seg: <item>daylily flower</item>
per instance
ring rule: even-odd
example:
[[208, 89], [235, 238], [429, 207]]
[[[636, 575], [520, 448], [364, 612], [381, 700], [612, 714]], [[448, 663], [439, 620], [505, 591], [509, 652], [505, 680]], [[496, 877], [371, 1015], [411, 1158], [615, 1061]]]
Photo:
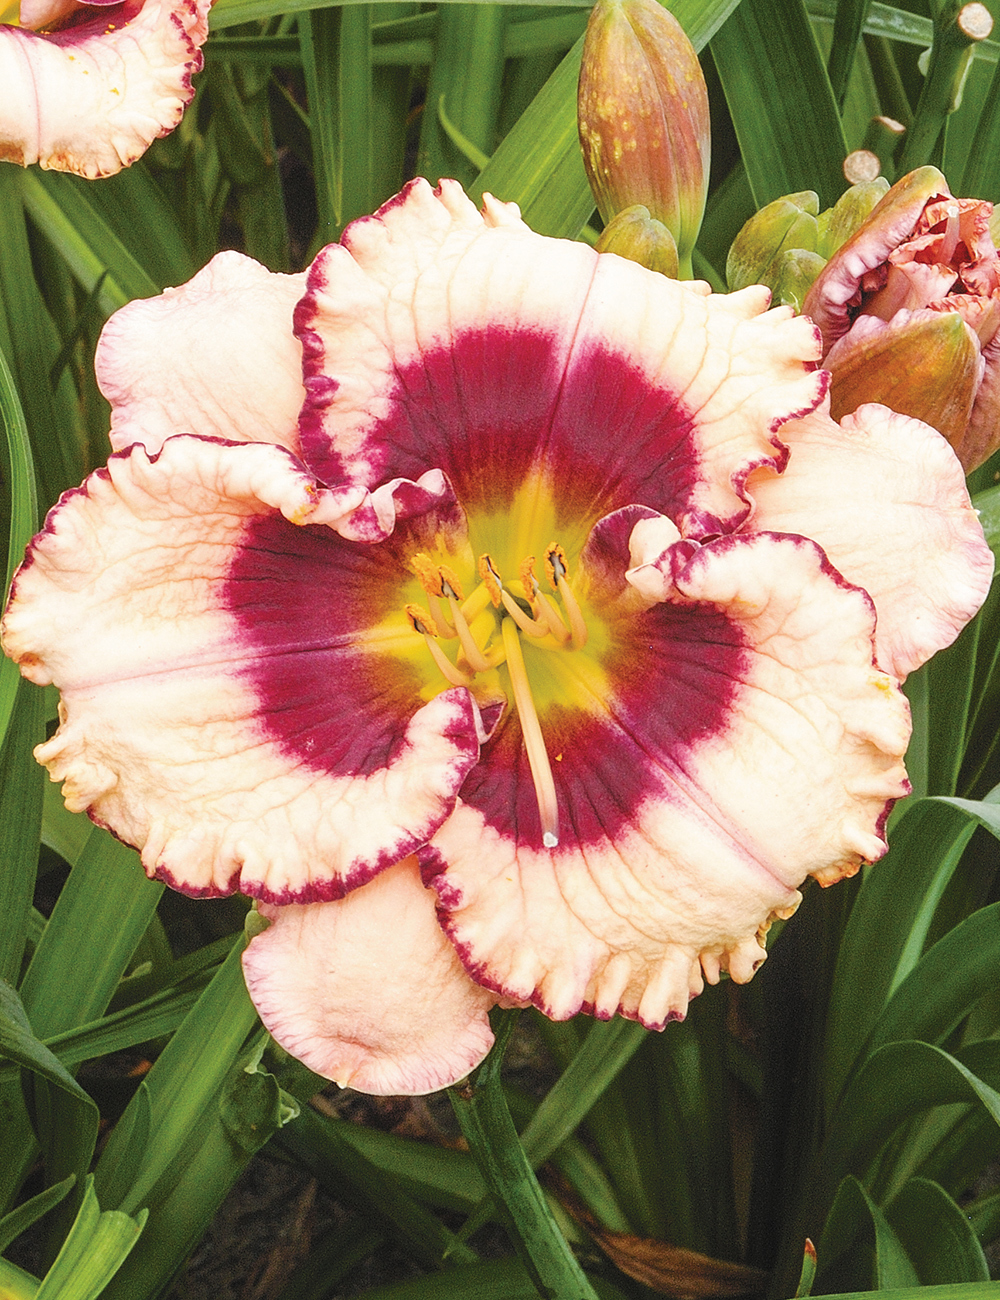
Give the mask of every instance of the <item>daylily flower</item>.
[[815, 320], [823, 334], [825, 366], [832, 372], [831, 401], [835, 417], [852, 410], [864, 402], [876, 401], [930, 422], [948, 438], [968, 473], [1000, 447], [1000, 259], [989, 232], [990, 202], [952, 197], [944, 177], [934, 166], [918, 168], [897, 183], [821, 272], [804, 300], [803, 310]]
[[3, 644], [29, 679], [61, 689], [61, 728], [36, 751], [68, 802], [141, 849], [146, 871], [193, 896], [248, 892], [271, 923], [244, 955], [248, 988], [270, 1032], [315, 1071], [368, 1092], [427, 1092], [463, 1076], [490, 1047], [489, 1006], [532, 1003], [551, 1017], [623, 1014], [660, 1028], [723, 971], [744, 982], [764, 958], [768, 924], [793, 912], [807, 874], [829, 883], [883, 854], [886, 811], [908, 788], [902, 760], [911, 728], [899, 678], [955, 636], [984, 598], [993, 566], [954, 455], [933, 429], [875, 406], [838, 426], [827, 415], [816, 328], [754, 287], [728, 297], [527, 229], [514, 206], [486, 198], [480, 214], [454, 182], [414, 182], [374, 216], [357, 221], [300, 276], [276, 276], [235, 253], [221, 254], [188, 285], [122, 309], [107, 326], [98, 356], [98, 377], [114, 408], [111, 461], [53, 509], [16, 579]]
[[175, 128], [194, 93], [190, 77], [202, 67], [201, 47], [207, 38], [210, 0], [93, 0], [85, 5], [76, 0], [21, 0], [20, 26], [0, 25], [0, 160], [76, 173], [89, 178], [109, 176], [136, 161], [154, 140]]

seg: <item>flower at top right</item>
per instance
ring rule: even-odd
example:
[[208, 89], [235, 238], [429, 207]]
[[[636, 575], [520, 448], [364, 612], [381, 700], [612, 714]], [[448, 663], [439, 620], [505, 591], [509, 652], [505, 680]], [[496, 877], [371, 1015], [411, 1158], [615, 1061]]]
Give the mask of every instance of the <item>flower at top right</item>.
[[866, 402], [878, 402], [935, 426], [950, 442], [968, 474], [1000, 447], [1000, 260], [988, 227], [993, 205], [983, 200], [954, 198], [941, 171], [928, 165], [912, 172], [895, 184], [822, 270], [803, 301], [803, 312], [812, 317], [822, 333], [825, 366], [831, 373], [832, 414], [838, 419]]

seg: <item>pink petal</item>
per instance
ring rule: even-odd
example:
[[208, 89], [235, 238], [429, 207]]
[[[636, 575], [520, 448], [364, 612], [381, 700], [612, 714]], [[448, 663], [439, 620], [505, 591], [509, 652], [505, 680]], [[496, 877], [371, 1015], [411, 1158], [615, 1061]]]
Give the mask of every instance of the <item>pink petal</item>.
[[151, 299], [134, 301], [111, 316], [102, 333], [95, 358], [99, 387], [112, 406], [111, 441], [116, 451], [137, 442], [153, 453], [172, 435], [186, 431], [236, 441], [271, 442], [298, 451], [297, 419], [304, 395], [301, 378], [301, 348], [291, 332], [292, 312], [305, 287], [305, 275], [275, 275], [253, 260], [235, 252], [221, 252], [187, 284]]
[[[797, 887], [808, 873], [827, 884], [884, 853], [883, 824], [891, 801], [909, 792], [902, 761], [910, 731], [907, 704], [896, 684], [872, 663], [873, 610], [867, 595], [843, 582], [813, 542], [770, 534], [726, 537], [702, 546], [676, 541], [654, 563], [644, 556], [651, 529], [643, 527], [632, 558], [645, 559], [644, 603], [654, 598], [651, 568], [659, 574], [659, 602], [636, 616], [622, 663], [638, 660], [641, 668], [622, 680], [617, 659], [607, 662], [607, 696], [590, 693], [588, 708], [550, 710], [542, 719], [560, 807], [560, 842], [549, 851], [531, 828], [529, 775], [504, 722], [465, 783], [457, 809], [420, 856], [440, 896], [444, 926], [473, 978], [508, 998], [531, 1001], [554, 1019], [588, 1008], [605, 1017], [620, 1011], [654, 1028], [683, 1015], [689, 998], [724, 968], [738, 981], [748, 980], [765, 955], [760, 937], [773, 917], [788, 915], [798, 903]], [[608, 567], [600, 566], [600, 582], [609, 587]]]
[[791, 449], [789, 464], [780, 480], [764, 472], [754, 475], [747, 486], [757, 505], [749, 530], [806, 534], [820, 544], [841, 574], [870, 593], [878, 614], [876, 634], [877, 662], [901, 679], [950, 642], [984, 602], [992, 577], [994, 561], [967, 493], [962, 468], [945, 439], [923, 422], [868, 404], [836, 424], [823, 411], [786, 425], [780, 433]]
[[128, 0], [118, 5], [101, 7], [96, 16], [84, 8], [70, 24], [55, 32], [40, 34], [21, 28], [0, 25], [0, 84], [4, 89], [0, 113], [0, 159], [75, 173], [92, 178], [114, 174], [140, 157], [153, 140], [173, 130], [194, 94], [190, 77], [202, 67], [200, 47], [207, 38], [210, 0]]
[[934, 167], [926, 166], [909, 173], [891, 188], [852, 237], [837, 251], [820, 273], [803, 302], [803, 313], [814, 319], [822, 334], [824, 354], [847, 331], [851, 322], [850, 308], [860, 306], [862, 280], [887, 260], [892, 252], [912, 235], [927, 203], [936, 194], [949, 195], [945, 177]]
[[[60, 687], [61, 727], [35, 754], [64, 785], [64, 799], [139, 848], [147, 871], [194, 895], [239, 889], [277, 902], [337, 897], [403, 857], [428, 838], [447, 816], [485, 733], [477, 707], [464, 687], [421, 699], [422, 680], [365, 639], [388, 597], [375, 580], [384, 558], [310, 521], [336, 517], [364, 497], [364, 489], [319, 490], [285, 450], [262, 444], [229, 445], [183, 436], [168, 440], [153, 461], [140, 446], [119, 455], [54, 508], [19, 572], [4, 627], [4, 648], [32, 681]], [[287, 614], [296, 605], [305, 612], [298, 622]]]
[[562, 509], [591, 519], [636, 499], [670, 515], [687, 534], [716, 531], [746, 515], [740, 488], [751, 467], [779, 463], [784, 452], [773, 436], [779, 420], [815, 407], [826, 380], [812, 368], [820, 353], [812, 324], [784, 309], [766, 312], [768, 293], [757, 286], [735, 295], [709, 295], [705, 285], [680, 284], [611, 255], [600, 256], [582, 244], [538, 237], [521, 222], [515, 207], [488, 199], [481, 215], [454, 182], [443, 182], [438, 192], [418, 179], [374, 216], [352, 223], [340, 244], [323, 250], [310, 271], [307, 293], [296, 312], [308, 396], [301, 423], [303, 456], [323, 481], [361, 480], [370, 486], [399, 475], [412, 479], [431, 465], [444, 471], [466, 509], [505, 510], [520, 482], [535, 470], [557, 484]]
[[359, 1091], [383, 1095], [422, 1095], [453, 1084], [479, 1064], [493, 1043], [487, 1012], [497, 999], [469, 979], [435, 919], [434, 894], [422, 887], [415, 859], [411, 857], [385, 871], [376, 879], [339, 901], [301, 906], [261, 906], [261, 913], [271, 921], [270, 927], [252, 940], [242, 959], [248, 988], [263, 1022], [278, 1043], [316, 1073]]

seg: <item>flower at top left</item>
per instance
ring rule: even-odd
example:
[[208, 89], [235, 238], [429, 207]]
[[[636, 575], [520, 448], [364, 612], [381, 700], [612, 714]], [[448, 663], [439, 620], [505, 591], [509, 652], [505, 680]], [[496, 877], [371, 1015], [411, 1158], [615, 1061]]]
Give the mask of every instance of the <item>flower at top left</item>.
[[139, 159], [152, 142], [175, 129], [193, 96], [192, 75], [203, 67], [201, 48], [207, 38], [210, 0], [128, 0], [82, 4], [74, 0], [21, 0], [20, 25], [0, 24], [0, 160], [74, 173], [93, 179], [112, 175]]

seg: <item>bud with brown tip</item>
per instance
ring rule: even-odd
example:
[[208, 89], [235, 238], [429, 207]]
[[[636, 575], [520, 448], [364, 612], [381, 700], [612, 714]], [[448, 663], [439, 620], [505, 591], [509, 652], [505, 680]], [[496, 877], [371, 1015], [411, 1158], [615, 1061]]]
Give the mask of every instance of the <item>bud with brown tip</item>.
[[578, 92], [578, 121], [585, 166], [601, 217], [606, 223], [625, 208], [641, 204], [672, 233], [677, 246], [681, 277], [691, 277], [691, 257], [704, 211], [710, 163], [710, 127], [707, 91], [697, 54], [676, 19], [655, 0], [598, 0], [588, 22]]

